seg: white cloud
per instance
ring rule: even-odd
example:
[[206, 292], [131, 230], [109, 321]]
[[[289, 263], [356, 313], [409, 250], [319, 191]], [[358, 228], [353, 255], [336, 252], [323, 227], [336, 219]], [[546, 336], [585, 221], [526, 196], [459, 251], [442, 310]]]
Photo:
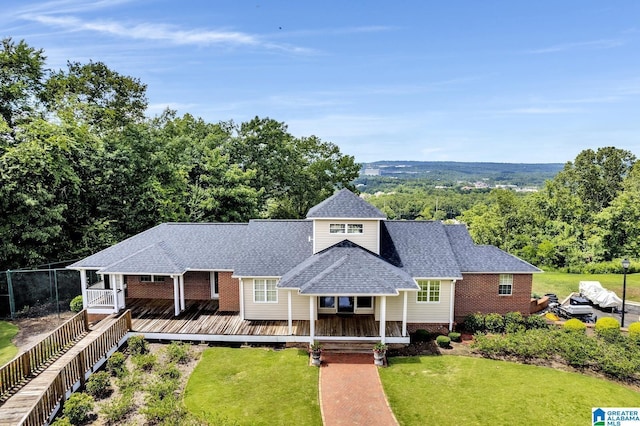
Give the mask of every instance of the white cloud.
[[527, 53], [538, 54], [560, 52], [581, 49], [608, 49], [618, 47], [624, 45], [626, 41], [619, 39], [600, 39], [602, 40], [597, 40], [581, 42], [575, 42], [558, 44], [543, 48], [528, 50]]

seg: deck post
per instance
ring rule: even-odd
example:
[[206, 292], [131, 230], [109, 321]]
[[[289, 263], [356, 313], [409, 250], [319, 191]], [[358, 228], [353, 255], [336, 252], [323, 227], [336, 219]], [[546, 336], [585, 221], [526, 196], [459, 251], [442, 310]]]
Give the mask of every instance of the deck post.
[[408, 298], [408, 292], [404, 290], [403, 301], [403, 306], [402, 327], [402, 337], [406, 337], [407, 335], [407, 308], [408, 302], [407, 304]]
[[83, 304], [83, 309], [86, 309], [88, 304], [87, 295], [87, 279], [86, 270], [82, 269], [78, 272], [80, 273], [81, 287], [82, 300]]
[[315, 296], [310, 296], [309, 300], [310, 320], [310, 344], [313, 344], [315, 339]]
[[385, 338], [386, 322], [386, 297], [384, 294], [380, 299], [380, 338], [382, 343], [385, 343], [386, 337]]
[[179, 277], [180, 297], [180, 305], [181, 311], [185, 311], [185, 303], [184, 284], [184, 274]]
[[178, 276], [172, 276], [173, 280], [174, 288], [174, 315], [177, 316], [180, 314], [180, 295], [179, 280]]
[[109, 279], [111, 286], [113, 294], [113, 301], [114, 313], [116, 313], [119, 311], [118, 304], [118, 298], [117, 289], [119, 281], [119, 275], [109, 275]]
[[288, 293], [288, 331], [289, 335], [293, 335], [292, 324], [292, 301], [291, 290], [289, 290]]

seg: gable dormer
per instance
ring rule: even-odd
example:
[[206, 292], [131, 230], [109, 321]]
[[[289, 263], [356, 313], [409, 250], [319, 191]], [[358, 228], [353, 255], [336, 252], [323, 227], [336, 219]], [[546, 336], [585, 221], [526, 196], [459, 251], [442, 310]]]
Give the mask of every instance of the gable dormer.
[[313, 254], [317, 253], [344, 240], [348, 240], [377, 254], [380, 254], [380, 222], [387, 217], [378, 209], [347, 189], [343, 189], [327, 199], [310, 209], [306, 218], [313, 221]]

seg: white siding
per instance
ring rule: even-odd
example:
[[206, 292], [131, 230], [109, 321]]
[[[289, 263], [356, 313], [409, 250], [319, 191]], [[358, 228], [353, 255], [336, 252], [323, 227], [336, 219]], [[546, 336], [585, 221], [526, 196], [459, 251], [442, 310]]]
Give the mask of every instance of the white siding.
[[[376, 220], [364, 220], [360, 219], [352, 220], [334, 220], [316, 219], [314, 222], [315, 231], [314, 244], [314, 253], [321, 251], [343, 240], [347, 239], [379, 255], [379, 237], [380, 221]], [[330, 224], [363, 224], [363, 234], [351, 234], [347, 233], [341, 234], [332, 234], [329, 232]]]
[[[244, 303], [244, 317], [248, 320], [288, 320], [288, 289], [278, 289], [278, 299], [277, 303], [258, 303], [254, 302], [253, 287], [253, 278], [242, 278], [243, 283], [244, 293], [242, 296]], [[309, 320], [309, 296], [299, 296], [296, 290], [292, 290], [292, 320]]]
[[[407, 299], [407, 323], [449, 323], [450, 316], [451, 281], [441, 281], [440, 296], [440, 302], [425, 303], [421, 302], [417, 302], [417, 292], [409, 292]], [[386, 321], [402, 321], [403, 305], [403, 297], [402, 291], [398, 297], [391, 297], [387, 296], [387, 308]], [[379, 303], [376, 303], [375, 310], [375, 317], [378, 321], [380, 316], [379, 307]]]

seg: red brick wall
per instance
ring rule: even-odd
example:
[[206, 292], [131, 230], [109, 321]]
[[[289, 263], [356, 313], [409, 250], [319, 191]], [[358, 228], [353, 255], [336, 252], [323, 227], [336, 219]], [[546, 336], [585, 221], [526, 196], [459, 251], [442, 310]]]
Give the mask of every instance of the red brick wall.
[[512, 296], [498, 296], [499, 274], [463, 274], [463, 279], [455, 283], [455, 309], [454, 313], [456, 322], [462, 321], [466, 315], [476, 312], [487, 313], [498, 313], [503, 314], [513, 311], [518, 311], [526, 315], [528, 314], [532, 288], [532, 274], [513, 274]]
[[[174, 292], [173, 279], [169, 277], [165, 277], [165, 282], [140, 282], [140, 276], [127, 276], [128, 298], [135, 298], [158, 299], [174, 299]], [[184, 277], [185, 300], [207, 300], [211, 299], [211, 291], [209, 277], [209, 272], [204, 271], [188, 271]]]
[[239, 291], [239, 280], [232, 277], [232, 272], [218, 272], [218, 281], [219, 303], [219, 310], [223, 312], [239, 312], [240, 308]]

